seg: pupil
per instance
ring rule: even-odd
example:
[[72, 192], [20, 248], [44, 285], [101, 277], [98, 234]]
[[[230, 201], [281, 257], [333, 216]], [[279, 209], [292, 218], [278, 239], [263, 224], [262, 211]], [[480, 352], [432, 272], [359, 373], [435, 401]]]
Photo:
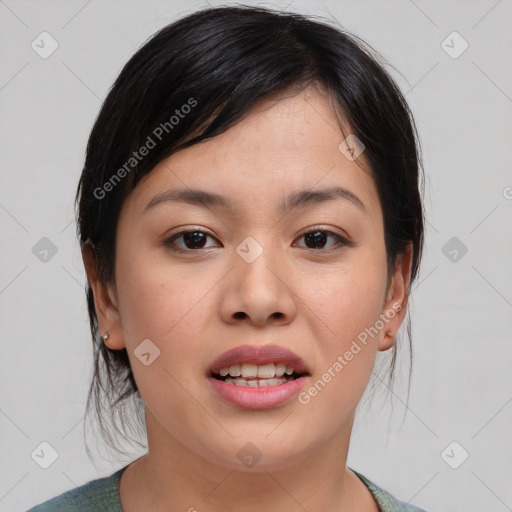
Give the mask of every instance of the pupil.
[[[190, 232], [183, 235], [185, 243], [188, 248], [202, 248], [204, 245], [206, 238], [205, 234], [201, 232]], [[192, 245], [195, 247], [190, 247], [190, 245]]]
[[306, 240], [306, 244], [310, 242], [316, 246], [318, 245], [322, 245], [323, 246], [326, 242], [327, 237], [326, 233], [321, 231], [317, 231], [317, 232], [310, 233], [306, 235], [305, 236]]

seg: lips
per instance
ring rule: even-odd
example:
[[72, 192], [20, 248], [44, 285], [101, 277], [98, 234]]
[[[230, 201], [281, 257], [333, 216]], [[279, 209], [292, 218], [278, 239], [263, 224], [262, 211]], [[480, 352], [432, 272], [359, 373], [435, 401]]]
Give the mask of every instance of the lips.
[[248, 364], [263, 365], [273, 363], [280, 363], [294, 369], [294, 374], [299, 375], [310, 374], [307, 366], [301, 358], [288, 349], [277, 345], [246, 345], [237, 347], [222, 354], [214, 360], [207, 373], [207, 376], [218, 375], [221, 369], [234, 365], [240, 364]]
[[[226, 352], [221, 355], [215, 360], [207, 371], [207, 381], [212, 391], [221, 401], [239, 409], [256, 410], [262, 410], [285, 406], [291, 403], [304, 387], [311, 375], [309, 370], [304, 361], [297, 355], [285, 348], [277, 345], [244, 345]], [[258, 378], [254, 373], [257, 368]], [[234, 379], [232, 375], [239, 375]], [[271, 379], [268, 375], [275, 375]], [[282, 373], [286, 368], [286, 374]]]

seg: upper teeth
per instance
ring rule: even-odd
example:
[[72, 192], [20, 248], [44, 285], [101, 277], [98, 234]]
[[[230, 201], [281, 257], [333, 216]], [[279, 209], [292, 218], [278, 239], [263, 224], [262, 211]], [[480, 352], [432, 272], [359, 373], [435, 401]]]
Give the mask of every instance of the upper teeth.
[[255, 377], [264, 378], [272, 378], [276, 376], [280, 377], [285, 374], [290, 375], [294, 372], [294, 368], [286, 366], [287, 365], [279, 363], [277, 364], [272, 363], [263, 365], [249, 364], [237, 364], [222, 368], [219, 372], [220, 375], [224, 377], [229, 374], [234, 377], [255, 378]]

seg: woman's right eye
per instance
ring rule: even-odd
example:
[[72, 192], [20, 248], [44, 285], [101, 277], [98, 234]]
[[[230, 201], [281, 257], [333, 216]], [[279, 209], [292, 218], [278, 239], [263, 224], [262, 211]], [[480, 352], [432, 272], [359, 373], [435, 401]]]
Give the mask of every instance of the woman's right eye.
[[[198, 229], [192, 230], [185, 230], [174, 234], [164, 242], [165, 245], [171, 248], [171, 250], [188, 251], [209, 248], [213, 246], [205, 246], [207, 238], [214, 238], [209, 233]], [[181, 239], [182, 245], [176, 242]]]

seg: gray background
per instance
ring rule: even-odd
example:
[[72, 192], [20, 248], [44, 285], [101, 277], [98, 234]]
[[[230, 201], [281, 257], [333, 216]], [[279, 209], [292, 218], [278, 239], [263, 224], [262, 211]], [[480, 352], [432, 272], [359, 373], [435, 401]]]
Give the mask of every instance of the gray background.
[[[289, 10], [335, 18], [344, 27], [371, 43], [399, 72], [394, 74], [412, 106], [422, 139], [427, 177], [425, 199], [429, 222], [422, 272], [413, 292], [414, 369], [408, 407], [406, 403], [406, 352], [402, 360], [402, 379], [387, 397], [382, 384], [374, 399], [359, 408], [348, 464], [400, 497], [431, 511], [512, 511], [512, 383], [511, 362], [512, 277], [511, 254], [512, 187], [511, 158], [512, 69], [510, 63], [512, 6], [510, 1], [310, 1], [288, 3]], [[1, 310], [0, 407], [1, 452], [0, 511], [20, 511], [94, 478], [105, 476], [141, 454], [122, 460], [103, 461], [105, 451], [100, 442], [94, 462], [88, 459], [83, 443], [83, 414], [92, 361], [84, 292], [85, 276], [75, 236], [73, 197], [83, 162], [86, 140], [102, 101], [121, 68], [139, 46], [159, 28], [203, 6], [207, 2], [21, 1], [0, 1], [1, 68], [0, 73], [0, 170], [0, 219], [1, 229], [0, 306]], [[58, 49], [44, 60], [30, 45], [45, 30], [58, 42]], [[40, 467], [30, 456], [45, 440], [59, 455], [47, 470]], [[37, 249], [43, 236], [52, 241], [58, 251], [41, 262]], [[451, 32], [458, 31], [470, 47], [455, 59], [463, 45]], [[287, 3], [264, 4], [284, 8]]]

